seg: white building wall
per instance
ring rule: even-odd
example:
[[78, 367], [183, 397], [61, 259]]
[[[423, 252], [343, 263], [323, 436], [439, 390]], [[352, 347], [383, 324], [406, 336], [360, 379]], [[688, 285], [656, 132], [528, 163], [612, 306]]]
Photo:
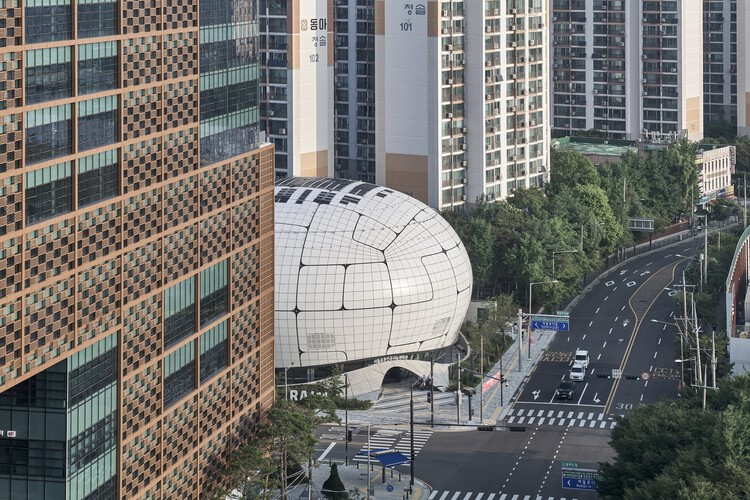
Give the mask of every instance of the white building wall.
[[678, 28], [680, 32], [678, 39], [679, 56], [678, 76], [680, 99], [679, 103], [681, 127], [687, 130], [687, 136], [689, 140], [697, 141], [703, 138], [703, 13], [702, 0], [683, 0], [678, 2], [679, 20]]
[[738, 135], [750, 135], [750, 6], [747, 1], [742, 0], [737, 2], [737, 97], [738, 131]]

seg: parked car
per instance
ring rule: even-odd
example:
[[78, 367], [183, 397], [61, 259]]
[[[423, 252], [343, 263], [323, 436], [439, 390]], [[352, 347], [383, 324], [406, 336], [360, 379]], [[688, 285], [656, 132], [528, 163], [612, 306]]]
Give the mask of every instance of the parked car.
[[587, 369], [589, 364], [589, 354], [587, 350], [577, 349], [575, 353], [574, 362], [582, 365], [584, 369]]
[[556, 397], [559, 399], [563, 399], [567, 400], [572, 399], [575, 394], [575, 382], [568, 380], [563, 380], [559, 385], [556, 391]]
[[575, 381], [583, 381], [585, 376], [586, 369], [582, 364], [578, 363], [574, 363], [570, 370], [569, 375], [570, 380]]

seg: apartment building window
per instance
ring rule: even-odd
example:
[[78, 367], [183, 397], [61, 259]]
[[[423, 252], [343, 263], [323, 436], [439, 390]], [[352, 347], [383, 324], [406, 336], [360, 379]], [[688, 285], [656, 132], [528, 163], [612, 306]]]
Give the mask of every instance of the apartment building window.
[[195, 384], [194, 343], [190, 342], [167, 356], [164, 362], [164, 408], [169, 407], [191, 391], [195, 389]]
[[118, 195], [119, 189], [119, 171], [118, 150], [111, 150], [81, 158], [78, 163], [78, 206], [82, 207]]
[[200, 326], [202, 327], [210, 322], [226, 313], [228, 304], [227, 269], [227, 261], [225, 260], [205, 270], [200, 273]]
[[25, 37], [25, 43], [36, 43], [71, 39], [71, 5], [70, 0], [28, 0], [24, 5]]
[[96, 99], [93, 99], [79, 103], [78, 116], [78, 150], [82, 151], [99, 147], [115, 143], [117, 140], [117, 96], [108, 96]]
[[118, 43], [113, 41], [88, 44], [79, 46], [78, 53], [78, 94], [86, 94], [118, 88]]
[[31, 224], [43, 220], [71, 211], [72, 207], [72, 193], [71, 162], [66, 162], [27, 173], [25, 177], [26, 183], [25, 191], [26, 205], [26, 223]]
[[26, 75], [25, 88], [27, 104], [34, 104], [72, 96], [72, 84], [71, 47], [57, 47], [51, 48], [26, 51]]
[[227, 344], [227, 321], [223, 321], [200, 336], [200, 348], [201, 352], [200, 363], [200, 379], [201, 383], [206, 381], [227, 366], [228, 353]]
[[176, 284], [164, 291], [164, 344], [166, 349], [195, 332], [195, 279], [192, 277], [184, 281]]
[[70, 104], [26, 112], [26, 132], [26, 164], [30, 165], [72, 153], [72, 129], [71, 108]]
[[117, 35], [117, 21], [119, 14], [116, 1], [86, 0], [78, 0], [77, 11], [77, 30], [79, 38], [84, 38]]

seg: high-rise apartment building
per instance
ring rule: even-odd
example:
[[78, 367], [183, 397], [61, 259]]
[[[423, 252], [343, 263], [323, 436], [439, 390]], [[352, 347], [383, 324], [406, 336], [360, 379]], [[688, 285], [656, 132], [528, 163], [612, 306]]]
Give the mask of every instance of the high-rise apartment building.
[[566, 135], [591, 129], [602, 131], [612, 138], [623, 139], [682, 137], [697, 140], [703, 136], [703, 33], [702, 0], [646, 0], [637, 2], [621, 0], [552, 0], [552, 128], [555, 135]]
[[207, 498], [230, 449], [249, 438], [256, 420], [273, 401], [273, 149], [259, 132], [257, 14], [254, 0], [146, 0], [139, 2], [104, 0], [10, 0], [0, 4], [0, 364], [0, 498], [24, 499]]
[[737, 4], [737, 29], [736, 33], [737, 41], [737, 126], [739, 135], [750, 135], [750, 5], [744, 1], [739, 1]]
[[[317, 152], [329, 144], [327, 156], [317, 153], [316, 170], [328, 168], [331, 175], [373, 182], [406, 192], [438, 209], [459, 209], [480, 199], [503, 199], [520, 187], [542, 186], [546, 177], [549, 126], [545, 93], [548, 88], [547, 59], [546, 2], [540, 0], [520, 1], [429, 1], [337, 0], [333, 2], [286, 2], [266, 0], [268, 23], [265, 76], [269, 129], [277, 145], [277, 175], [296, 175], [307, 170], [308, 162], [295, 151], [310, 152], [295, 145], [305, 129], [294, 125], [293, 116], [316, 117], [318, 130], [330, 122], [333, 133], [315, 147]], [[321, 34], [309, 31], [313, 21], [328, 28], [326, 54], [316, 55], [314, 44]], [[303, 79], [310, 57], [322, 63], [324, 55], [332, 73], [321, 63]], [[282, 24], [280, 13], [285, 12], [287, 25]], [[315, 92], [305, 93], [314, 84]]]
[[260, 0], [261, 20], [260, 33], [262, 56], [261, 81], [261, 107], [264, 127], [271, 142], [276, 146], [276, 173], [277, 177], [298, 176], [329, 176], [333, 162], [332, 140], [333, 116], [332, 108], [333, 88], [333, 41], [327, 0]]
[[712, 124], [735, 124], [737, 119], [737, 52], [738, 48], [737, 37], [737, 0], [703, 0], [703, 25], [704, 51], [703, 55], [704, 81], [703, 89], [704, 97], [704, 116], [706, 131], [710, 128]]

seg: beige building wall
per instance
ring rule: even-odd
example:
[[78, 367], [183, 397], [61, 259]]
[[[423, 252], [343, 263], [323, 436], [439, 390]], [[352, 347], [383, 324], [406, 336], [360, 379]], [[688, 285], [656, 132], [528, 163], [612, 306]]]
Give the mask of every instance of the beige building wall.
[[737, 4], [737, 88], [738, 135], [750, 135], [750, 45], [750, 6], [746, 0], [739, 0]]

